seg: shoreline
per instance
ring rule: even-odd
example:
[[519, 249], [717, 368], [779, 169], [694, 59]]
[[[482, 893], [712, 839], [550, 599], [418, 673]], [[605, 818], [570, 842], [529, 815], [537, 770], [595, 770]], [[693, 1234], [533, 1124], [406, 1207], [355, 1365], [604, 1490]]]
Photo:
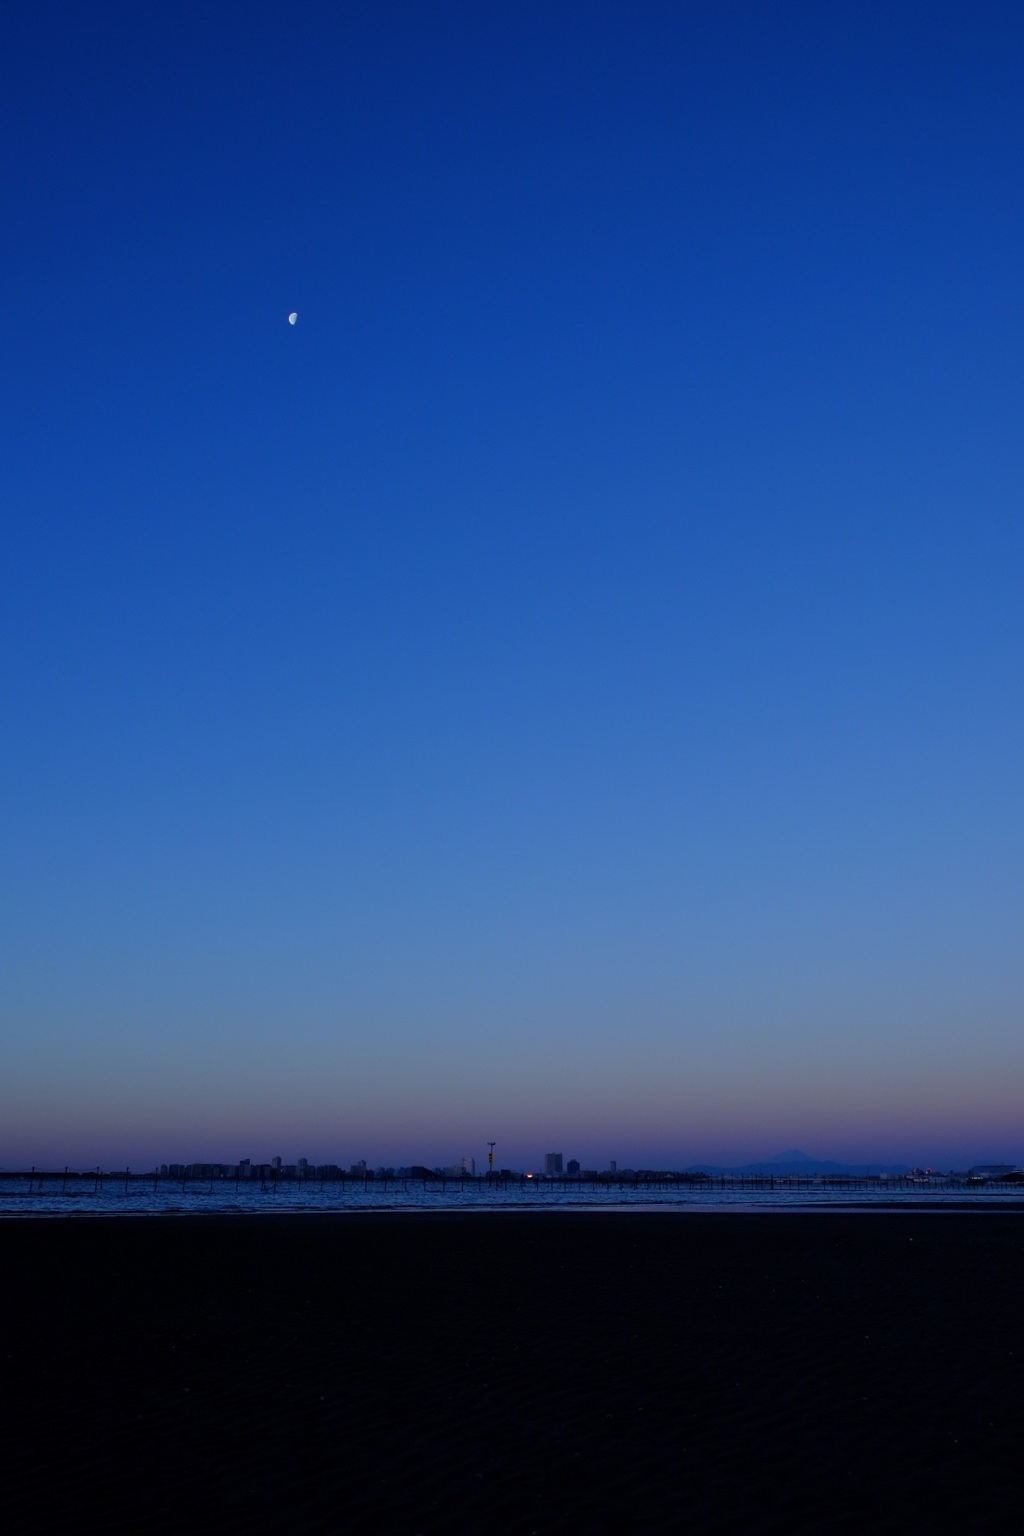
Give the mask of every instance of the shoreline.
[[385, 1215], [393, 1217], [428, 1215], [463, 1218], [497, 1216], [553, 1218], [563, 1215], [727, 1216], [844, 1215], [966, 1215], [990, 1217], [1024, 1216], [1024, 1199], [1014, 1196], [982, 1201], [966, 1200], [849, 1201], [729, 1203], [725, 1204], [670, 1202], [613, 1201], [526, 1205], [517, 1203], [444, 1204], [369, 1204], [323, 1207], [307, 1206], [279, 1209], [241, 1208], [204, 1210], [183, 1206], [117, 1211], [106, 1208], [75, 1210], [34, 1210], [0, 1209], [0, 1227], [12, 1222], [109, 1221], [113, 1223], [181, 1218], [207, 1222], [249, 1220], [314, 1220]]

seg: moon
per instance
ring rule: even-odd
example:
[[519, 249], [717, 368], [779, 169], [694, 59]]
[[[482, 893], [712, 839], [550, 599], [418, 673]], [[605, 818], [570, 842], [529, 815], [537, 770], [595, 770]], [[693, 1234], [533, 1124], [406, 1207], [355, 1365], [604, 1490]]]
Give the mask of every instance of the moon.
[[291, 312], [288, 316], [288, 321], [290, 325], [294, 326], [296, 323], [298, 317], [296, 312]]

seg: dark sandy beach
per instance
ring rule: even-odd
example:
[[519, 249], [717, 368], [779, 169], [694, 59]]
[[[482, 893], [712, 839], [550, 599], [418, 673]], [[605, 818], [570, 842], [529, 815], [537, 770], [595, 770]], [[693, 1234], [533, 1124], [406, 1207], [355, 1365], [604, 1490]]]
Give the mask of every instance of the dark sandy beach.
[[12, 1221], [0, 1223], [4, 1299], [2, 1365], [5, 1469], [0, 1504], [7, 1531], [296, 1531], [418, 1533], [649, 1531], [826, 1532], [1016, 1531], [1024, 1485], [1024, 1343], [1019, 1336], [1024, 1258], [1024, 1216], [987, 1214], [667, 1214], [565, 1213]]

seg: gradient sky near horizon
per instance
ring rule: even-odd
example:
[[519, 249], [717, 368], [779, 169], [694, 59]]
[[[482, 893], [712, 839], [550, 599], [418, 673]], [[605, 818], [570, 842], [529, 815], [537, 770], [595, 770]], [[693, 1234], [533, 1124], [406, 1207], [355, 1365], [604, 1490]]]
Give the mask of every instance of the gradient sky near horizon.
[[595, 1166], [741, 1161], [797, 1146], [814, 1156], [930, 1163], [1023, 1159], [1024, 663], [1024, 11], [1014, 3], [462, 2], [10, 3], [0, 22], [3, 313], [0, 451], [0, 795], [2, 799], [0, 1165], [118, 1165], [219, 1158], [443, 1163], [467, 1155], [530, 1168], [551, 1148]]

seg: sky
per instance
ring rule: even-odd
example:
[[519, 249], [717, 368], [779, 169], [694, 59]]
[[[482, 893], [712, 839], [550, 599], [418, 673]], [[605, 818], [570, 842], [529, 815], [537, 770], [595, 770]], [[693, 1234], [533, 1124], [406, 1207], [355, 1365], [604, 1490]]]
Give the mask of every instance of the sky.
[[946, 1166], [1024, 1158], [1022, 410], [1024, 390], [1024, 12], [1012, 2], [573, 0], [11, 2], [0, 21], [0, 232], [6, 295], [0, 319], [0, 1166], [150, 1166], [165, 1160], [453, 1161], [465, 1155], [529, 1169], [553, 1148], [596, 1168], [746, 1161], [796, 1146], [814, 1156]]

